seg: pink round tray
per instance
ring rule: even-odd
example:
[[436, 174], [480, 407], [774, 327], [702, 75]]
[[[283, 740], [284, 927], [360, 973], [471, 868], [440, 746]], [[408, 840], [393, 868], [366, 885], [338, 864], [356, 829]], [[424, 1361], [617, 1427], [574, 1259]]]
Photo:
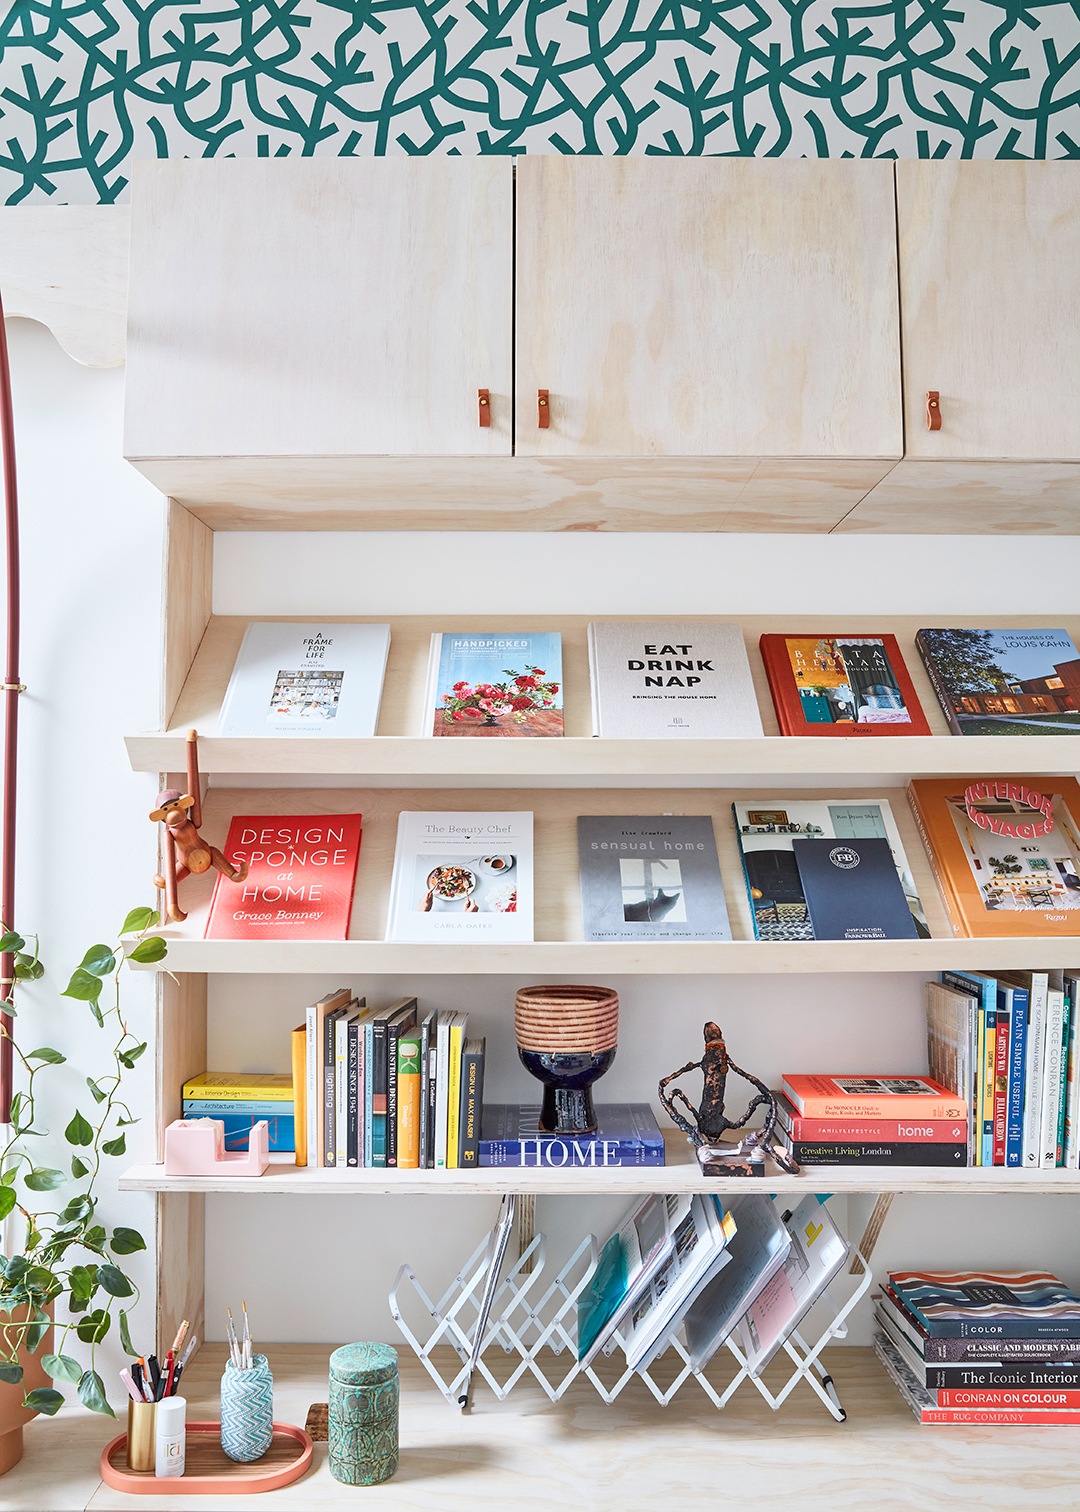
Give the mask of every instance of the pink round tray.
[[220, 1446], [220, 1421], [188, 1422], [185, 1476], [157, 1478], [153, 1471], [131, 1471], [126, 1464], [127, 1433], [115, 1437], [101, 1452], [100, 1471], [103, 1481], [113, 1489], [141, 1495], [248, 1494], [278, 1489], [301, 1478], [311, 1466], [314, 1442], [303, 1428], [287, 1423], [274, 1422], [271, 1446], [260, 1460], [252, 1464], [242, 1464], [229, 1459]]

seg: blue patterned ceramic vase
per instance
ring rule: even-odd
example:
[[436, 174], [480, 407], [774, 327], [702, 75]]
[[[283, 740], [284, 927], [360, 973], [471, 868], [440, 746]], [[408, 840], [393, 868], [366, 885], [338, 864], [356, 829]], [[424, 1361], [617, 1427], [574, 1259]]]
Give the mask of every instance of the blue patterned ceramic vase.
[[273, 1379], [265, 1355], [253, 1354], [251, 1370], [239, 1370], [228, 1360], [221, 1382], [221, 1444], [225, 1453], [234, 1461], [248, 1463], [260, 1459], [269, 1448], [273, 1437]]
[[381, 1343], [356, 1343], [337, 1348], [329, 1359], [329, 1466], [333, 1478], [348, 1485], [372, 1485], [390, 1478], [398, 1467], [398, 1411], [399, 1399], [397, 1350]]

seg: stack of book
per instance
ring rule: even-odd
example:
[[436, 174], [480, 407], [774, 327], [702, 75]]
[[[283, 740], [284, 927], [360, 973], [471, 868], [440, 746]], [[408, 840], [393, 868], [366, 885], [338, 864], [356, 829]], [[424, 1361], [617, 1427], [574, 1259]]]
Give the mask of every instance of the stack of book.
[[221, 1120], [225, 1127], [225, 1148], [232, 1151], [246, 1150], [251, 1129], [258, 1121], [266, 1120], [269, 1126], [269, 1147], [271, 1152], [289, 1152], [294, 1150], [295, 1108], [292, 1076], [285, 1074], [256, 1074], [221, 1072], [204, 1072], [184, 1082], [182, 1093], [182, 1116], [186, 1119], [210, 1117]]
[[776, 1131], [800, 1166], [831, 1165], [965, 1166], [968, 1154], [968, 1123], [966, 1102], [938, 1080], [922, 1076], [840, 1076], [791, 1074], [783, 1076], [781, 1090], [775, 1093], [779, 1116]]
[[1052, 970], [992, 975], [948, 970], [927, 985], [928, 1056], [931, 1074], [955, 1091], [968, 1105], [968, 1164], [1028, 1169], [1080, 1166], [1080, 1079], [1077, 1074], [1077, 995], [1080, 973]]
[[1080, 1423], [1080, 1299], [1050, 1273], [906, 1272], [890, 1272], [876, 1304], [875, 1351], [918, 1420], [925, 1423], [1066, 1425]]

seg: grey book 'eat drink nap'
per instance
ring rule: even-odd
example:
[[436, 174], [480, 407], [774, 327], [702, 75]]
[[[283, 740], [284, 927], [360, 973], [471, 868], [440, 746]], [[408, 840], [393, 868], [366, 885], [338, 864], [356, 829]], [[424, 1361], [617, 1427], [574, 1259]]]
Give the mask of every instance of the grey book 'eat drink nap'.
[[732, 939], [710, 816], [635, 816], [631, 817], [583, 816], [578, 818], [579, 867], [585, 941], [628, 940], [728, 940]]
[[592, 623], [588, 630], [594, 735], [605, 737], [761, 737], [763, 732], [742, 632], [738, 625], [719, 623], [667, 623]]

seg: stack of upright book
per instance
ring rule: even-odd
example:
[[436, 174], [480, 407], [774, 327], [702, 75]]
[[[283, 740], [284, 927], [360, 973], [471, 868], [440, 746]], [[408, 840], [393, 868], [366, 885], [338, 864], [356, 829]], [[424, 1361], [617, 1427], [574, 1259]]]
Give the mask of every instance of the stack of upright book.
[[942, 971], [939, 981], [926, 984], [929, 1072], [966, 1100], [969, 1111], [969, 1165], [1027, 1169], [1080, 1166], [1080, 1082], [1077, 1059], [1077, 997], [1080, 973], [1056, 970], [988, 974], [957, 971]]
[[891, 1271], [876, 1304], [875, 1349], [884, 1367], [919, 1421], [926, 1423], [1074, 1425], [1080, 1423], [1080, 1299], [1052, 1274], [1041, 1272], [918, 1272]]

